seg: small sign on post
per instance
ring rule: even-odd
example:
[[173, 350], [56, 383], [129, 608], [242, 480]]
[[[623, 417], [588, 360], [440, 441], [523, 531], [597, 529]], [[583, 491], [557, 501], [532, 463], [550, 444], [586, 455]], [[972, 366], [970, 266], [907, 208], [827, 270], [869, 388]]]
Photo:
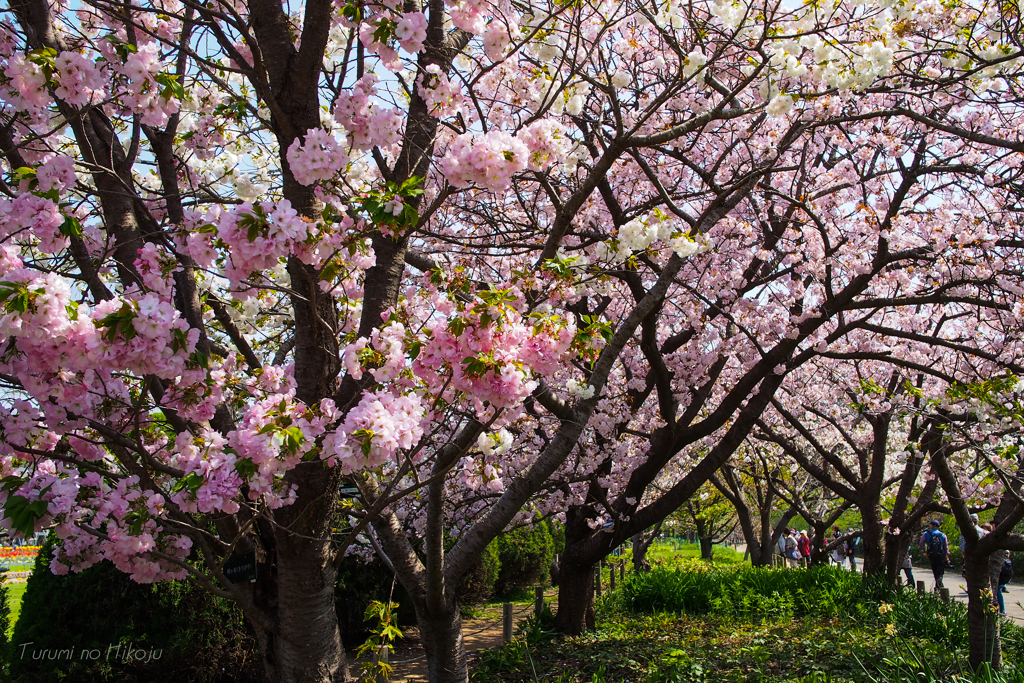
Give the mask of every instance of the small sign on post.
[[225, 564], [223, 570], [225, 577], [233, 583], [240, 583], [246, 581], [254, 582], [257, 578], [255, 552], [250, 550], [249, 552], [231, 555]]

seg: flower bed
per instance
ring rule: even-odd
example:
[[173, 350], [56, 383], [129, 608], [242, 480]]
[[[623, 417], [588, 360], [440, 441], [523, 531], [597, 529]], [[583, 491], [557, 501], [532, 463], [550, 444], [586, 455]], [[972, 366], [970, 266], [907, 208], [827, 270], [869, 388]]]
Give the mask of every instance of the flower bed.
[[40, 551], [40, 546], [22, 546], [14, 548], [0, 548], [0, 563], [28, 562], [33, 561]]

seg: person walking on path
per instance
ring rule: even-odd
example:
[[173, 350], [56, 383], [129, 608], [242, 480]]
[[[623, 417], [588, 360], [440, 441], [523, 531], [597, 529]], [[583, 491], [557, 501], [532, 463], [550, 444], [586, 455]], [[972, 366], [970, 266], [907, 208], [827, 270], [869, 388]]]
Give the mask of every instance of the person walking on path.
[[846, 554], [849, 559], [851, 571], [855, 572], [857, 571], [856, 558], [856, 548], [860, 538], [856, 536], [852, 536], [846, 540]]
[[912, 590], [915, 586], [915, 582], [912, 569], [912, 558], [908, 548], [904, 553], [901, 565], [901, 569], [905, 575], [907, 580], [907, 584]]
[[943, 582], [943, 576], [948, 563], [950, 562], [948, 540], [946, 536], [939, 528], [940, 524], [938, 520], [934, 519], [930, 522], [931, 528], [922, 535], [919, 544], [921, 550], [926, 553], [932, 570], [935, 582], [934, 591], [936, 592], [944, 587]]
[[802, 564], [805, 566], [810, 566], [811, 548], [811, 543], [806, 530], [800, 530], [798, 540], [798, 548], [800, 552]]
[[798, 567], [800, 556], [800, 552], [798, 548], [798, 543], [796, 537], [796, 530], [791, 528], [785, 532], [785, 545], [786, 551], [785, 555], [790, 567], [794, 568]]
[[1003, 561], [998, 579], [998, 588], [997, 595], [1000, 614], [1005, 614], [1005, 606], [1003, 593], [1008, 591], [1006, 585], [1013, 575], [1013, 568], [1011, 558], [1011, 554], [1008, 549], [1004, 555]]
[[[844, 545], [839, 544], [834, 547], [831, 556], [832, 560], [836, 565], [841, 567], [844, 566]], [[843, 535], [838, 525], [833, 526], [833, 533], [832, 538], [834, 543]]]

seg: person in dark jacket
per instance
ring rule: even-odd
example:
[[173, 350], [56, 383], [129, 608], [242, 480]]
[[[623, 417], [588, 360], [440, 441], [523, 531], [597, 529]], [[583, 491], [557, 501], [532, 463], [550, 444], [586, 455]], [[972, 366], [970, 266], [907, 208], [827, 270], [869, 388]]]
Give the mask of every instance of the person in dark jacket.
[[856, 536], [852, 536], [846, 540], [846, 556], [848, 557], [851, 571], [855, 572], [857, 571], [856, 556], [856, 549], [860, 538]]
[[998, 603], [1001, 614], [1005, 614], [1005, 607], [1003, 593], [1008, 592], [1006, 585], [1013, 575], [1013, 569], [1010, 551], [1005, 551], [1003, 562], [998, 579], [999, 588], [997, 592]]

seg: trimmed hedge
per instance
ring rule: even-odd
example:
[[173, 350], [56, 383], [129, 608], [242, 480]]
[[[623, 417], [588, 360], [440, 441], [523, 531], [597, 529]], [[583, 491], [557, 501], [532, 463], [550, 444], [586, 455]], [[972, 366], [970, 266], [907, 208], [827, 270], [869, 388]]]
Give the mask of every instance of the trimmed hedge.
[[518, 528], [503, 534], [489, 544], [479, 560], [464, 576], [458, 591], [458, 599], [461, 605], [481, 604], [495, 598], [507, 598], [547, 581], [551, 563], [555, 552], [556, 544], [551, 525], [544, 519], [531, 526]]
[[499, 571], [494, 587], [496, 595], [506, 597], [518, 592], [531, 589], [538, 584], [547, 581], [549, 570], [554, 554], [554, 541], [546, 521], [541, 521], [530, 527], [522, 527], [502, 535], [496, 540], [499, 562]]
[[10, 624], [10, 608], [8, 603], [9, 595], [6, 573], [0, 573], [0, 680], [5, 680], [4, 675], [6, 668], [6, 664], [9, 660], [10, 652], [10, 643], [8, 637], [8, 632]]

